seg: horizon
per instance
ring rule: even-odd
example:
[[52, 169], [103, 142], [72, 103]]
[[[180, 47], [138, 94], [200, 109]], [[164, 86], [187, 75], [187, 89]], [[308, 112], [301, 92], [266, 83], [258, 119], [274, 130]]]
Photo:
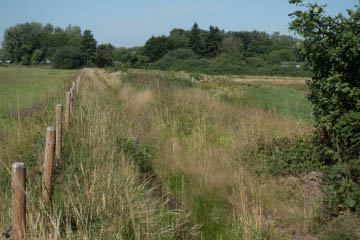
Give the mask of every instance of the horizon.
[[[0, 12], [0, 38], [2, 43], [5, 30], [9, 27], [28, 22], [38, 22], [44, 25], [49, 23], [56, 27], [64, 28], [70, 25], [80, 27], [83, 32], [86, 28], [91, 30], [98, 44], [110, 43], [116, 47], [126, 47], [143, 46], [148, 39], [152, 36], [168, 35], [172, 29], [179, 28], [189, 30], [196, 21], [201, 29], [208, 29], [210, 25], [215, 26], [222, 30], [229, 31], [255, 31], [270, 33], [279, 32], [286, 35], [295, 35], [288, 30], [288, 24], [292, 19], [287, 15], [297, 9], [294, 5], [290, 5], [287, 0], [282, 0], [275, 3], [264, 0], [259, 0], [249, 3], [242, 1], [228, 0], [220, 3], [213, 0], [200, 0], [195, 2], [187, 1], [169, 3], [164, 0], [160, 0], [155, 3], [150, 3], [143, 0], [136, 3], [126, 3], [113, 0], [102, 3], [95, 1], [83, 1], [72, 2], [66, 0], [61, 3], [50, 3], [44, 0], [40, 0], [35, 3], [24, 1], [14, 1], [4, 0]], [[325, 0], [313, 1], [322, 4], [329, 4], [325, 11], [331, 15], [335, 15], [341, 12], [345, 13], [346, 9], [353, 8], [357, 1], [353, 0], [345, 0], [341, 2], [335, 0], [323, 1]], [[85, 7], [86, 11], [79, 11]]]

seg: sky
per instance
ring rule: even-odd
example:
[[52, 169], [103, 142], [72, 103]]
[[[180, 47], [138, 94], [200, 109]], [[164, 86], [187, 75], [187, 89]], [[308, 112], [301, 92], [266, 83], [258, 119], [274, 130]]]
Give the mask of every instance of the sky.
[[[190, 29], [195, 21], [203, 29], [208, 29], [210, 25], [217, 26], [221, 29], [228, 31], [264, 31], [268, 33], [278, 32], [285, 34], [293, 35], [288, 29], [288, 24], [291, 20], [288, 14], [296, 10], [296, 6], [288, 4], [288, 0], [134, 0], [130, 1], [120, 0], [30, 0], [0, 0], [0, 39], [2, 40], [5, 29], [16, 24], [35, 21], [45, 24], [47, 23], [64, 28], [70, 24], [80, 26], [82, 30], [90, 29], [98, 43], [110, 43], [117, 47], [123, 47], [142, 46], [150, 36], [167, 35], [174, 28]], [[311, 0], [320, 4], [327, 4], [327, 12], [332, 15], [354, 8], [358, 1], [354, 0]]]

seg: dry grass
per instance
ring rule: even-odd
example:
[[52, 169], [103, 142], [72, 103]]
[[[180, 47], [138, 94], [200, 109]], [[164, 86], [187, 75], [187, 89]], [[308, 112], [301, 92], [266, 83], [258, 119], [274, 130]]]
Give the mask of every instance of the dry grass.
[[[224, 206], [217, 206], [213, 213], [209, 213], [214, 223], [225, 224], [224, 229], [213, 236], [217, 238], [230, 238], [241, 237], [245, 239], [260, 239], [265, 236], [271, 239], [289, 238], [291, 234], [308, 235], [311, 231], [311, 221], [313, 210], [316, 206], [316, 199], [309, 199], [307, 191], [302, 186], [296, 178], [291, 181], [284, 181], [270, 177], [259, 177], [243, 162], [237, 158], [239, 154], [249, 148], [257, 148], [257, 142], [259, 138], [264, 138], [266, 145], [270, 145], [273, 138], [301, 136], [310, 132], [312, 128], [307, 122], [296, 122], [284, 117], [257, 109], [251, 109], [244, 107], [237, 107], [227, 104], [205, 91], [196, 88], [170, 87], [163, 87], [161, 79], [170, 76], [159, 73], [132, 72], [130, 80], [127, 76], [118, 78], [121, 84], [113, 85], [113, 80], [107, 75], [100, 75], [104, 81], [113, 86], [113, 90], [121, 101], [126, 118], [122, 119], [123, 125], [127, 127], [126, 134], [140, 140], [141, 143], [153, 145], [158, 150], [156, 158], [153, 162], [156, 173], [174, 194], [169, 177], [175, 175], [179, 172], [183, 174], [182, 178], [190, 179], [190, 183], [185, 186], [181, 197], [182, 204], [192, 211], [195, 199], [199, 196], [207, 197], [208, 193], [215, 193], [216, 199], [225, 204]], [[211, 236], [203, 232], [203, 238]]]
[[[155, 192], [156, 186], [152, 186], [148, 181], [140, 181], [138, 168], [127, 160], [127, 155], [123, 151], [119, 151], [116, 140], [121, 136], [122, 120], [123, 116], [113, 108], [109, 100], [108, 87], [98, 80], [96, 71], [87, 68], [81, 91], [78, 96], [71, 124], [71, 132], [65, 136], [63, 155], [63, 159], [57, 162], [54, 171], [54, 187], [52, 207], [44, 207], [40, 200], [41, 190], [40, 179], [34, 171], [41, 169], [43, 158], [44, 135], [46, 126], [54, 122], [54, 112], [52, 108], [40, 113], [22, 123], [21, 127], [15, 128], [3, 139], [0, 155], [2, 173], [7, 171], [6, 176], [1, 176], [0, 180], [5, 184], [1, 186], [0, 198], [3, 200], [0, 206], [0, 231], [4, 232], [10, 224], [10, 194], [8, 189], [10, 172], [6, 167], [15, 161], [24, 161], [28, 169], [27, 200], [27, 239], [175, 239], [181, 236], [190, 239], [195, 238], [197, 231], [196, 226], [189, 226], [189, 214], [179, 209], [170, 209], [166, 201], [158, 197]], [[60, 98], [54, 98], [50, 105], [54, 106]]]

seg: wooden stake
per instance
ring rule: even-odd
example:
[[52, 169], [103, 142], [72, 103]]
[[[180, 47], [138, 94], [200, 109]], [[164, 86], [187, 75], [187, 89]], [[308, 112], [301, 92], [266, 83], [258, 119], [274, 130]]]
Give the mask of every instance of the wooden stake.
[[26, 169], [24, 163], [16, 162], [12, 164], [12, 223], [12, 240], [21, 240], [25, 239], [26, 221], [26, 197], [25, 193], [26, 189]]
[[71, 114], [73, 109], [74, 95], [74, 89], [73, 86], [70, 90], [71, 101], [70, 108], [70, 112]]
[[70, 119], [71, 103], [71, 94], [70, 92], [66, 92], [66, 105], [65, 122], [65, 129], [68, 133], [70, 124]]
[[46, 205], [48, 205], [51, 199], [51, 180], [53, 164], [54, 157], [55, 143], [55, 127], [51, 126], [47, 128], [46, 137], [45, 158], [43, 176], [43, 189], [42, 193], [43, 203]]
[[62, 142], [62, 106], [63, 105], [60, 104], [56, 105], [56, 158], [59, 159], [61, 158]]

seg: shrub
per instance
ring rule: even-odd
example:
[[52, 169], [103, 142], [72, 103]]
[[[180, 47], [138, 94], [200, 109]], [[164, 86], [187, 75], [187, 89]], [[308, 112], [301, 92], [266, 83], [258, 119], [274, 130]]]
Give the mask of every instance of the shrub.
[[41, 63], [44, 59], [44, 55], [42, 50], [38, 49], [34, 51], [32, 55], [31, 62], [33, 65], [37, 65]]
[[308, 84], [311, 91], [309, 98], [313, 105], [317, 141], [320, 147], [326, 152], [324, 161], [329, 165], [324, 183], [324, 190], [325, 196], [324, 205], [331, 216], [339, 213], [345, 209], [356, 210], [360, 209], [360, 196], [359, 192], [360, 174], [359, 168], [360, 130], [360, 71], [358, 66], [360, 61], [360, 41], [359, 32], [360, 12], [356, 10], [348, 10], [348, 18], [341, 14], [332, 17], [325, 14], [324, 7], [317, 4], [303, 4], [301, 0], [289, 1], [303, 7], [307, 7], [307, 11], [297, 11], [291, 14], [294, 19], [290, 24], [290, 29], [296, 32], [304, 38], [301, 47], [301, 55], [311, 64], [314, 75], [312, 79]]

